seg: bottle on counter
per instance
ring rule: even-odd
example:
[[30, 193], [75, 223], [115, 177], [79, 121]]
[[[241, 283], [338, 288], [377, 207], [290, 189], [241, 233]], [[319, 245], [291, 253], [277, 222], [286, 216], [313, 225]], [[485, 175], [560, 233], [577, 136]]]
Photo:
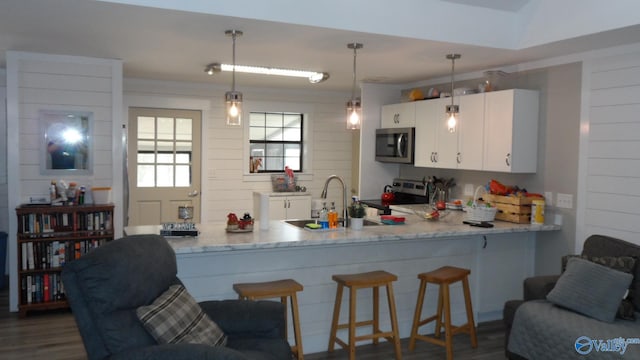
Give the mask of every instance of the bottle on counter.
[[326, 202], [323, 203], [323, 207], [320, 211], [319, 216], [319, 223], [323, 229], [329, 228], [328, 215], [328, 211], [326, 206]]
[[334, 229], [338, 227], [338, 214], [336, 211], [335, 206], [335, 202], [331, 202], [331, 207], [328, 212], [328, 227], [332, 229]]

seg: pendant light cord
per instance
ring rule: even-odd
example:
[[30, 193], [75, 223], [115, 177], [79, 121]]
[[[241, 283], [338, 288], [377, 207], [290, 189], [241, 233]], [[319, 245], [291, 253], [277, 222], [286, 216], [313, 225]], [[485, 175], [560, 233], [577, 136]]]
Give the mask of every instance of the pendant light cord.
[[454, 78], [455, 60], [455, 56], [452, 56], [451, 60], [452, 60], [451, 80], [451, 104], [453, 107], [454, 103]]
[[232, 34], [232, 62], [233, 66], [232, 77], [232, 91], [236, 92], [235, 91], [235, 77], [236, 57], [236, 31], [234, 30]]
[[352, 93], [351, 100], [354, 101], [355, 101], [355, 97], [356, 77], [356, 61], [357, 51], [357, 47], [354, 43], [353, 49], [354, 53], [353, 60], [353, 74]]

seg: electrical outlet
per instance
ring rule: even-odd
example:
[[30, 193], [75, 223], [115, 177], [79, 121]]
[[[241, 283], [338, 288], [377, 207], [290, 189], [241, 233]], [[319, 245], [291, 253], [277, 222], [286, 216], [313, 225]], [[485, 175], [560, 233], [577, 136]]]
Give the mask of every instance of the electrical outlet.
[[553, 193], [551, 192], [545, 192], [544, 195], [546, 204], [548, 204], [550, 206], [554, 205], [553, 204]]
[[473, 196], [474, 194], [474, 188], [473, 184], [465, 184], [464, 189], [464, 196]]
[[569, 209], [573, 208], [573, 195], [569, 194], [564, 194], [558, 193], [557, 196], [556, 202], [556, 206], [559, 208], [565, 208]]

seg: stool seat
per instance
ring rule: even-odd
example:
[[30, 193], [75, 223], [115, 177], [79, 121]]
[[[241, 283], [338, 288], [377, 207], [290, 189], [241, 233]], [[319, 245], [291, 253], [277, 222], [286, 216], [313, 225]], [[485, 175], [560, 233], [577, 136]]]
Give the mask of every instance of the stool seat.
[[[397, 276], [385, 271], [380, 270], [362, 273], [333, 275], [332, 279], [338, 283], [330, 335], [328, 351], [332, 352], [336, 343], [349, 351], [349, 360], [355, 360], [355, 342], [363, 340], [372, 340], [374, 344], [378, 344], [380, 338], [384, 338], [394, 344], [396, 359], [401, 360], [401, 353], [400, 342], [392, 283], [397, 280]], [[357, 289], [372, 288], [373, 319], [364, 321], [356, 321]], [[386, 291], [392, 330], [384, 332], [379, 327], [379, 287], [385, 287]], [[347, 323], [339, 324], [340, 312], [343, 290], [346, 286], [349, 290], [349, 319]], [[372, 326], [372, 333], [356, 336], [356, 328], [363, 326]], [[338, 329], [348, 329], [348, 343], [337, 337]]]
[[271, 281], [250, 283], [239, 283], [233, 284], [234, 291], [238, 294], [240, 299], [250, 300], [254, 300], [279, 297], [285, 308], [285, 339], [287, 336], [287, 327], [286, 323], [287, 317], [287, 297], [290, 297], [292, 319], [295, 342], [295, 346], [292, 346], [292, 351], [296, 356], [296, 360], [303, 360], [303, 356], [302, 339], [300, 330], [298, 305], [296, 293], [303, 290], [303, 285], [292, 279], [284, 279]]
[[332, 279], [342, 285], [349, 287], [353, 286], [358, 287], [368, 287], [386, 285], [386, 284], [397, 280], [397, 276], [388, 272], [379, 270], [370, 272], [351, 274], [345, 274], [333, 275]]
[[233, 284], [233, 288], [236, 293], [243, 298], [250, 299], [254, 299], [285, 296], [291, 293], [301, 291], [303, 290], [303, 286], [293, 279], [285, 279], [281, 280], [253, 283], [239, 283]]
[[[409, 343], [409, 350], [414, 351], [416, 340], [420, 340], [445, 347], [447, 360], [453, 360], [453, 343], [452, 336], [461, 332], [468, 333], [470, 337], [472, 348], [477, 348], [477, 339], [473, 314], [468, 278], [471, 272], [469, 269], [460, 268], [451, 266], [444, 266], [432, 271], [418, 274], [420, 281], [420, 285]], [[465, 324], [458, 326], [451, 325], [451, 310], [449, 285], [459, 281], [462, 282], [463, 293], [464, 297], [467, 320]], [[422, 319], [422, 309], [425, 297], [426, 287], [428, 283], [439, 285], [438, 301], [436, 314], [426, 318]], [[436, 322], [433, 336], [430, 336], [418, 334], [418, 328], [433, 321]], [[443, 328], [444, 328], [445, 340], [439, 339]]]
[[450, 284], [461, 280], [466, 277], [471, 273], [469, 269], [465, 269], [451, 266], [444, 266], [432, 271], [419, 274], [418, 278], [422, 280], [423, 279], [428, 282], [438, 284]]

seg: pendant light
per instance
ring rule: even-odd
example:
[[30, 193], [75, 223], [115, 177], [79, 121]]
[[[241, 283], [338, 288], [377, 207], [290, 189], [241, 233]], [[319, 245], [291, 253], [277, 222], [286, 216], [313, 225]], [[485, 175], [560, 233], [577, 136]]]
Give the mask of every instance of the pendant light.
[[225, 93], [226, 111], [226, 125], [241, 126], [242, 108], [242, 93], [235, 90], [235, 68], [236, 58], [235, 54], [236, 42], [236, 37], [243, 35], [243, 32], [238, 30], [225, 30], [225, 35], [232, 37], [233, 49], [232, 61], [233, 66], [232, 77], [232, 90]]
[[447, 123], [447, 127], [450, 132], [455, 132], [458, 120], [459, 106], [454, 104], [454, 78], [455, 60], [461, 58], [461, 54], [449, 54], [445, 57], [450, 60], [451, 60], [452, 64], [451, 77], [451, 105], [446, 105], [446, 112], [448, 116]]
[[351, 43], [346, 45], [349, 49], [353, 49], [353, 79], [351, 99], [347, 103], [347, 129], [356, 130], [360, 128], [360, 126], [362, 115], [361, 102], [360, 98], [355, 98], [356, 80], [356, 62], [357, 50], [363, 48], [363, 44], [359, 43]]

